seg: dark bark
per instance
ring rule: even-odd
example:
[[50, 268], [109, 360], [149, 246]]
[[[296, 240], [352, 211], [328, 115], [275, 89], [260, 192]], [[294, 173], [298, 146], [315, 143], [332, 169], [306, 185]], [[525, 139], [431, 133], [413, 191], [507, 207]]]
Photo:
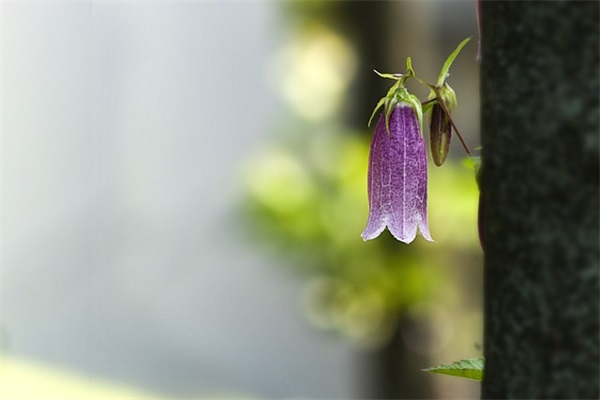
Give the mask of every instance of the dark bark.
[[599, 251], [599, 6], [598, 2], [494, 2], [481, 3], [482, 51], [481, 65], [483, 170], [481, 187], [483, 227], [486, 242], [485, 265], [485, 315], [484, 348], [486, 368], [482, 391], [483, 398], [596, 398], [600, 396], [599, 320], [600, 314]]

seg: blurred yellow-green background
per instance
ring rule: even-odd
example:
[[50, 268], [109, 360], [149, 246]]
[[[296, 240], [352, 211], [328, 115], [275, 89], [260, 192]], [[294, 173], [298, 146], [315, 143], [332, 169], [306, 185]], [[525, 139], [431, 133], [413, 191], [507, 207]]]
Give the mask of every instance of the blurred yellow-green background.
[[[433, 82], [445, 58], [464, 37], [474, 37], [453, 65], [449, 79], [459, 98], [454, 118], [472, 149], [478, 146], [478, 97], [477, 28], [474, 2], [434, 1], [361, 2], [316, 1], [254, 2], [2, 2], [1, 7], [1, 126], [2, 148], [0, 398], [13, 399], [334, 398], [478, 398], [479, 383], [422, 372], [422, 368], [481, 355], [481, 253], [476, 236], [477, 190], [472, 171], [461, 163], [464, 153], [454, 138], [449, 159], [442, 168], [429, 165], [429, 221], [434, 244], [419, 238], [408, 247], [387, 233], [365, 244], [359, 236], [367, 220], [366, 171], [370, 133], [366, 123], [375, 105], [391, 85], [372, 71], [403, 72], [407, 55], [419, 75]], [[428, 91], [411, 86], [424, 100]]]

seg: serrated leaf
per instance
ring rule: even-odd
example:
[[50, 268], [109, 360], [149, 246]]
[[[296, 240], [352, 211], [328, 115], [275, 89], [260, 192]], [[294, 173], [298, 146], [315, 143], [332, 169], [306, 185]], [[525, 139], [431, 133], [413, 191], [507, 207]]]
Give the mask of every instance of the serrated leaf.
[[441, 365], [425, 369], [423, 371], [460, 377], [481, 381], [483, 379], [484, 369], [484, 357], [479, 357], [477, 358], [467, 359], [453, 362], [453, 363]]

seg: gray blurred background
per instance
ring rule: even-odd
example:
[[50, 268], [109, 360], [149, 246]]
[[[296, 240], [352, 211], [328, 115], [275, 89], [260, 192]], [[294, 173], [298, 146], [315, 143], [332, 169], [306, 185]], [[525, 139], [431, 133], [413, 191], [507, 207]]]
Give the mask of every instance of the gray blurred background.
[[[424, 378], [422, 397], [459, 398], [478, 396], [478, 384], [445, 377], [421, 377], [420, 368], [479, 355], [479, 255], [475, 237], [476, 189], [468, 186], [463, 219], [432, 221], [432, 235], [442, 246], [446, 238], [467, 237], [452, 254], [440, 252], [435, 260], [445, 272], [454, 274], [448, 298], [399, 304], [392, 312], [428, 309], [426, 330], [444, 333], [423, 345], [412, 344], [403, 317], [388, 325], [399, 326], [401, 350], [389, 351], [396, 328], [355, 332], [322, 321], [308, 306], [318, 273], [287, 265], [324, 265], [323, 260], [303, 259], [297, 253], [322, 254], [306, 248], [339, 246], [318, 234], [305, 246], [292, 234], [282, 246], [273, 241], [286, 235], [277, 229], [287, 220], [270, 211], [268, 220], [253, 204], [269, 205], [280, 211], [275, 200], [264, 200], [268, 191], [293, 195], [268, 182], [291, 182], [288, 175], [269, 177], [273, 171], [297, 171], [288, 154], [307, 154], [306, 147], [342, 149], [342, 136], [360, 143], [356, 164], [363, 168], [369, 135], [365, 125], [374, 105], [390, 86], [371, 71], [403, 72], [405, 56], [412, 56], [416, 71], [434, 80], [443, 60], [465, 36], [474, 38], [451, 73], [460, 106], [455, 116], [473, 147], [477, 147], [477, 81], [475, 8], [473, 2], [98, 2], [3, 2], [1, 6], [1, 109], [2, 151], [1, 334], [5, 373], [15, 359], [99, 381], [134, 387], [165, 398], [236, 396], [267, 398], [382, 398], [379, 368], [395, 371], [400, 362], [385, 363], [384, 359], [424, 358], [406, 373]], [[365, 246], [359, 236], [367, 216], [365, 171], [359, 170], [359, 206], [344, 212], [342, 220], [357, 219], [343, 246]], [[448, 215], [451, 202], [438, 202], [437, 214]], [[285, 143], [285, 156], [264, 164]], [[452, 155], [460, 172], [460, 149], [453, 144]], [[397, 243], [385, 242], [385, 250], [396, 257]], [[261, 182], [257, 177], [261, 168], [269, 173]], [[420, 396], [418, 390], [405, 392], [406, 397]], [[283, 198], [285, 208], [298, 198]], [[433, 266], [426, 274], [438, 276]]]

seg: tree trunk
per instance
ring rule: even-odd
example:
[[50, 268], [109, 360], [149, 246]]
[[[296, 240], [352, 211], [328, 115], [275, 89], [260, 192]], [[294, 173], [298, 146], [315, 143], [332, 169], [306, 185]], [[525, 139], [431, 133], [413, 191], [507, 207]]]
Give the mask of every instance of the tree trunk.
[[599, 2], [492, 2], [480, 3], [482, 54], [481, 70], [483, 163], [481, 195], [482, 228], [485, 239], [485, 314], [484, 349], [486, 368], [482, 391], [482, 398], [596, 398], [600, 397], [599, 319], [600, 315], [599, 264]]

